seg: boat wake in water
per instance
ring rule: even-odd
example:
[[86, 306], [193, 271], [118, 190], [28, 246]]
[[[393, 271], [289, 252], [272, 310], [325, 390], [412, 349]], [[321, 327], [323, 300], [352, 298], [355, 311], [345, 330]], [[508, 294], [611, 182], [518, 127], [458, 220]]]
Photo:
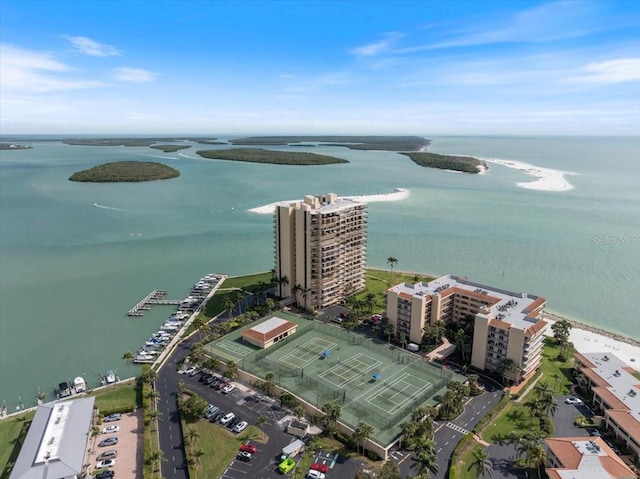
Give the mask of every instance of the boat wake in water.
[[98, 208], [110, 210], [119, 211], [126, 211], [126, 210], [119, 208], [102, 205], [95, 203], [94, 202], [93, 206]]

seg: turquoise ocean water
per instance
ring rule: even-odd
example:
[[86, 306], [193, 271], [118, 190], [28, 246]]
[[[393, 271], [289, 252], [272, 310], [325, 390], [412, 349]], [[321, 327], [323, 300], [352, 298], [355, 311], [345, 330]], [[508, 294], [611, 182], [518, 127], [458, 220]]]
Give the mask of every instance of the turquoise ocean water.
[[[249, 213], [247, 209], [276, 201], [327, 192], [349, 195], [384, 193], [397, 187], [408, 188], [412, 195], [404, 201], [369, 204], [368, 266], [387, 268], [386, 257], [397, 257], [399, 270], [464, 275], [478, 282], [546, 296], [549, 311], [640, 339], [640, 314], [635, 306], [640, 289], [640, 138], [492, 137], [432, 137], [431, 151], [510, 160], [572, 173], [565, 177], [575, 188], [561, 193], [520, 189], [516, 183], [535, 179], [522, 172], [494, 164], [487, 175], [466, 175], [418, 167], [406, 157], [390, 152], [365, 152], [325, 146], [300, 149], [347, 158], [351, 163], [319, 167], [294, 167], [197, 159], [194, 148], [167, 155], [149, 148], [68, 146], [56, 141], [34, 142], [32, 150], [0, 152], [0, 398], [12, 411], [20, 401], [26, 406], [34, 405], [37, 389], [53, 394], [54, 384], [82, 374], [93, 387], [106, 369], [116, 369], [122, 378], [136, 373], [120, 359], [125, 351], [136, 351], [172, 311], [172, 307], [156, 307], [142, 318], [127, 318], [126, 312], [154, 288], [167, 289], [171, 298], [183, 298], [196, 280], [210, 271], [238, 275], [273, 268], [273, 224], [271, 216]], [[140, 184], [81, 184], [67, 181], [73, 172], [105, 162], [122, 160], [161, 161], [182, 171], [178, 179]]]

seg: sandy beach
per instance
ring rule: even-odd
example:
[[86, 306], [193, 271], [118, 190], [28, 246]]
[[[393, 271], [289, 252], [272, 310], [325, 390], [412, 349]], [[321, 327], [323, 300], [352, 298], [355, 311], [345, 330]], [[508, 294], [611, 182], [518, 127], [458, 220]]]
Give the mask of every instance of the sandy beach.
[[[570, 322], [574, 326], [571, 330], [569, 339], [573, 344], [576, 350], [581, 353], [602, 352], [612, 353], [636, 369], [640, 370], [640, 341], [613, 333], [607, 331], [600, 328], [590, 326], [546, 312], [545, 315], [551, 324], [559, 320], [564, 319]], [[547, 333], [548, 336], [553, 336], [553, 332], [549, 326]]]
[[572, 174], [569, 172], [541, 167], [518, 161], [504, 160], [489, 158], [477, 158], [483, 161], [496, 164], [521, 171], [529, 175], [537, 178], [537, 180], [524, 182], [515, 183], [517, 187], [533, 190], [553, 192], [560, 192], [572, 190], [573, 186], [566, 180], [565, 175]]
[[[341, 196], [340, 198], [348, 199], [365, 203], [378, 202], [398, 201], [406, 199], [410, 196], [410, 192], [408, 189], [400, 188], [395, 188], [391, 193], [383, 193], [371, 195], [349, 196]], [[279, 204], [287, 204], [300, 200], [290, 200], [286, 201], [280, 201], [247, 210], [250, 212], [260, 214], [274, 214], [276, 206]]]

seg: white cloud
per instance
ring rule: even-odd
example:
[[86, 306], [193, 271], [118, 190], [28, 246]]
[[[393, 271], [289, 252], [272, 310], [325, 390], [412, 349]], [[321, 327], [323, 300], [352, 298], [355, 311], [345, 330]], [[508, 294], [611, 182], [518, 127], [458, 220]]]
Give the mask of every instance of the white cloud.
[[352, 54], [358, 56], [365, 56], [363, 57], [374, 56], [388, 52], [397, 42], [399, 40], [405, 36], [403, 33], [397, 32], [390, 32], [385, 34], [385, 38], [377, 42], [354, 48], [349, 52]]
[[71, 42], [75, 49], [83, 54], [90, 56], [102, 57], [113, 56], [118, 56], [122, 53], [113, 46], [99, 43], [87, 37], [77, 36], [65, 36]]
[[115, 79], [125, 82], [142, 83], [148, 83], [154, 81], [156, 76], [153, 72], [147, 70], [134, 68], [128, 68], [124, 67], [122, 68], [118, 68], [114, 70], [114, 75]]
[[590, 63], [584, 66], [585, 74], [578, 76], [569, 78], [568, 82], [589, 83], [596, 83], [607, 84], [640, 81], [640, 57], [634, 58], [623, 58]]
[[3, 99], [8, 93], [15, 94], [30, 94], [90, 88], [103, 85], [103, 82], [76, 78], [68, 78], [66, 74], [74, 70], [57, 59], [50, 52], [33, 51], [24, 49], [7, 44], [0, 44], [0, 81]]
[[558, 1], [535, 6], [527, 10], [520, 11], [510, 17], [493, 18], [485, 22], [469, 22], [475, 25], [481, 24], [483, 26], [460, 29], [449, 34], [444, 34], [442, 40], [399, 50], [399, 53], [409, 53], [447, 48], [504, 43], [538, 43], [578, 37], [609, 29], [612, 22], [603, 21], [598, 12], [600, 6], [595, 2], [571, 1]]

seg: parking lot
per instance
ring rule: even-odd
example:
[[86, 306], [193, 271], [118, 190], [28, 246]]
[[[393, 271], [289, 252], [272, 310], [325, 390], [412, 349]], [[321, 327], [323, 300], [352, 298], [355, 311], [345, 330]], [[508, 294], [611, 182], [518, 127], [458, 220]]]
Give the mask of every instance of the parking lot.
[[[290, 411], [280, 406], [279, 400], [272, 398], [236, 382], [231, 383], [236, 387], [230, 392], [224, 395], [216, 386], [212, 387], [213, 381], [209, 385], [201, 381], [203, 375], [199, 373], [193, 376], [184, 376], [185, 384], [211, 404], [220, 409], [217, 414], [231, 413], [254, 426], [260, 416], [267, 417], [268, 423], [262, 427], [270, 438], [266, 444], [249, 442], [257, 448], [248, 460], [243, 460], [237, 457], [231, 461], [220, 479], [269, 479], [282, 478], [283, 474], [278, 471], [282, 449], [298, 438], [285, 432], [285, 428], [292, 416]], [[327, 479], [353, 477], [361, 462], [353, 460], [345, 460], [336, 454], [320, 451], [314, 458], [315, 463], [326, 465], [328, 470], [326, 474]], [[225, 427], [219, 424], [220, 415], [212, 427]], [[298, 461], [300, 456], [293, 458]]]
[[[131, 413], [122, 415], [120, 420], [112, 422], [105, 422], [99, 426], [101, 431], [108, 426], [118, 426], [120, 430], [116, 433], [104, 434], [102, 432], [89, 441], [88, 461], [90, 465], [90, 471], [95, 472], [96, 465], [99, 461], [98, 457], [104, 452], [108, 450], [114, 450], [118, 452], [114, 466], [108, 469], [113, 470], [115, 478], [129, 478], [142, 479], [142, 473], [143, 456], [142, 425], [142, 410], [139, 409]], [[117, 438], [117, 444], [106, 446], [99, 446], [100, 442], [107, 438], [113, 438]]]

